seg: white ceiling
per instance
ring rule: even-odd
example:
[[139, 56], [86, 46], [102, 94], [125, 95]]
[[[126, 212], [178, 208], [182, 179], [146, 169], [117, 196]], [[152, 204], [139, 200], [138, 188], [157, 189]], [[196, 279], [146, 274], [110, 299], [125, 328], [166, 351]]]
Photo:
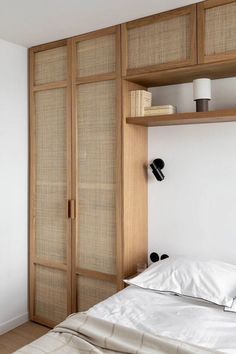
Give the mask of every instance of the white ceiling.
[[88, 32], [149, 15], [190, 4], [197, 1], [191, 0], [0, 0], [0, 38], [15, 43], [28, 47]]

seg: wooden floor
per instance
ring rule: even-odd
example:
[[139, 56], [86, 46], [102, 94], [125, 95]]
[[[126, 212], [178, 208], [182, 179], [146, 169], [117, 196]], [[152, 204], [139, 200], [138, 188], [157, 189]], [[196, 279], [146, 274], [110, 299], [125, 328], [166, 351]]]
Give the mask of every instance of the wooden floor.
[[0, 336], [0, 354], [10, 354], [24, 346], [29, 343], [40, 337], [49, 331], [49, 329], [45, 327], [32, 322], [28, 322], [11, 331], [4, 334]]

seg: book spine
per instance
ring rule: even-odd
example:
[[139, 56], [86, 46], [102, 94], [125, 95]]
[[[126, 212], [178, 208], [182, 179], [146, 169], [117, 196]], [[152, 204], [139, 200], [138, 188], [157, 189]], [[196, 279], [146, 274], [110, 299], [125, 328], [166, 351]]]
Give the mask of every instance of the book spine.
[[172, 112], [176, 113], [176, 110], [174, 109], [153, 109], [145, 108], [144, 111], [147, 112], [163, 112], [161, 111], [165, 112], [164, 111]]
[[168, 112], [164, 112], [154, 113], [155, 112], [147, 113], [145, 112], [144, 116], [163, 116], [161, 115], [165, 116], [163, 115], [170, 115], [174, 113], [170, 112], [172, 113]]
[[131, 112], [131, 117], [135, 117], [136, 115], [135, 108], [136, 110], [136, 93], [135, 91], [131, 91], [130, 93], [131, 107], [130, 106], [131, 111], [130, 114]]
[[136, 90], [136, 105], [135, 116], [140, 116], [140, 94], [141, 94], [140, 90]]
[[152, 106], [146, 109], [155, 110], [159, 110], [163, 109], [168, 110], [176, 110], [176, 106]]
[[165, 111], [176, 112], [176, 109], [168, 108], [165, 109], [161, 108], [160, 109], [158, 108], [155, 109], [147, 107], [145, 108], [144, 109], [145, 113], [147, 111], [155, 111], [153, 112], [160, 111]]
[[142, 111], [144, 110], [143, 104], [144, 106], [144, 91], [140, 91], [140, 97], [139, 112], [139, 116], [143, 116], [143, 115]]
[[162, 115], [169, 114], [174, 114], [178, 111], [177, 110], [175, 106], [169, 107], [159, 106], [152, 106], [154, 107], [146, 108], [144, 110], [144, 114], [145, 116], [150, 115], [159, 115], [164, 114]]
[[144, 116], [144, 114], [145, 108], [150, 107], [151, 107], [152, 97], [152, 93], [151, 93], [147, 91], [142, 91], [141, 94], [140, 111], [140, 116]]
[[153, 110], [149, 111], [145, 111], [144, 114], [146, 116], [151, 116], [160, 115], [164, 115], [175, 114], [175, 112], [167, 110], [162, 110], [156, 111]]

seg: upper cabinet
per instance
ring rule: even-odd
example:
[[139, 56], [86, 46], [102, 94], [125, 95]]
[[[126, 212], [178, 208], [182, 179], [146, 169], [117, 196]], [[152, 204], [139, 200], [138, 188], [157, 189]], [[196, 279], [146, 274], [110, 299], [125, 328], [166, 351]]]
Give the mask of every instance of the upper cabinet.
[[120, 69], [119, 65], [120, 59], [119, 57], [120, 53], [120, 26], [115, 26], [106, 29], [79, 36], [74, 38], [75, 47], [75, 51], [74, 55], [75, 61], [74, 67], [75, 73], [74, 75], [78, 83], [96, 81], [100, 79], [110, 79], [115, 78]]
[[34, 54], [34, 85], [40, 85], [54, 83], [63, 81], [67, 80], [67, 69], [68, 71], [67, 58], [68, 50], [66, 45], [63, 45], [59, 47], [54, 47], [50, 48], [50, 47], [46, 50], [39, 51]]
[[197, 62], [196, 45], [196, 4], [189, 6], [137, 20], [126, 23], [122, 25], [122, 54], [123, 76], [149, 72], [192, 65]]
[[198, 59], [199, 63], [206, 63], [236, 59], [236, 1], [228, 0], [209, 0], [198, 4]]

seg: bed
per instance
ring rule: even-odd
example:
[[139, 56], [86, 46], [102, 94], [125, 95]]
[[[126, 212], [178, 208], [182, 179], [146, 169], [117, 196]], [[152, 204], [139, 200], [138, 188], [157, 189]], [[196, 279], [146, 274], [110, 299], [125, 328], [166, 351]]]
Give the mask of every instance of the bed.
[[72, 315], [49, 333], [15, 353], [20, 354], [38, 354], [53, 353], [57, 354], [98, 353], [125, 353], [150, 354], [154, 353], [173, 354], [192, 354], [219, 353], [236, 354], [236, 312], [225, 312], [224, 307], [199, 299], [165, 293], [161, 293], [148, 289], [144, 289], [133, 284], [123, 290], [93, 307], [86, 312]]

